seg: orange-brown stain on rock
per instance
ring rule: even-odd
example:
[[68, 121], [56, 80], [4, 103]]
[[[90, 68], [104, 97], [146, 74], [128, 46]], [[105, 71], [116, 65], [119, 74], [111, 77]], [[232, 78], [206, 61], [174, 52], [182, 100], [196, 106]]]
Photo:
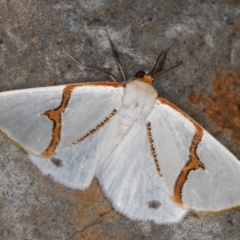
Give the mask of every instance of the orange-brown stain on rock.
[[[70, 197], [74, 204], [75, 208], [70, 215], [70, 219], [71, 224], [75, 229], [79, 229], [78, 234], [83, 239], [87, 239], [92, 240], [97, 239], [101, 239], [103, 232], [103, 221], [112, 222], [119, 218], [119, 214], [114, 210], [109, 200], [107, 200], [96, 179], [95, 178], [91, 185], [87, 190], [83, 191], [75, 191]], [[73, 231], [70, 235], [75, 233]]]
[[197, 105], [201, 105], [203, 104], [205, 108], [205, 112], [211, 120], [215, 128], [219, 131], [223, 130], [227, 130], [230, 137], [231, 135], [232, 145], [237, 144], [239, 147], [240, 141], [240, 72], [235, 74], [229, 74], [225, 76], [221, 77], [219, 74], [215, 74], [213, 78], [212, 87], [212, 92], [211, 96], [205, 96], [201, 93], [194, 95], [188, 97], [188, 100], [192, 103]]

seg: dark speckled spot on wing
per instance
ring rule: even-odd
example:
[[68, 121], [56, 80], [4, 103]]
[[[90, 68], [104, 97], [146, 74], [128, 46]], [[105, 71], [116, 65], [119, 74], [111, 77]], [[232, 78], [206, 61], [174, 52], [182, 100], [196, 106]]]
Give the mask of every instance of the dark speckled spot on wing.
[[148, 202], [148, 207], [154, 209], [158, 209], [161, 205], [161, 203], [160, 202], [156, 200], [153, 200]]
[[53, 157], [52, 159], [51, 157], [51, 162], [57, 167], [62, 167], [63, 165], [62, 160], [58, 158]]

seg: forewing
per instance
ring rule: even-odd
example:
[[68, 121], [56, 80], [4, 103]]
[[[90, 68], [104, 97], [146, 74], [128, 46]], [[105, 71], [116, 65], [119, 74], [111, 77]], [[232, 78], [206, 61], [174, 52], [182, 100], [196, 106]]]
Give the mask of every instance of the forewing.
[[152, 220], [157, 223], [166, 223], [177, 222], [186, 214], [186, 210], [175, 205], [168, 193], [163, 180], [162, 179], [159, 174], [157, 166], [151, 151], [151, 145], [149, 137], [147, 133], [147, 127], [145, 121], [139, 120], [120, 144], [101, 166], [98, 177], [101, 184], [108, 197], [110, 198], [114, 206], [117, 210], [131, 219], [138, 220]]
[[5, 92], [0, 93], [0, 130], [30, 153], [39, 156], [43, 156], [47, 157], [59, 152], [74, 143], [82, 140], [98, 130], [114, 115], [121, 105], [121, 99], [123, 92], [123, 86], [119, 83], [106, 83], [94, 83], [74, 84], [62, 86], [29, 89]]
[[58, 87], [28, 89], [4, 92], [0, 92], [0, 128], [2, 132], [14, 141], [21, 145], [24, 149], [30, 152], [33, 152], [39, 155], [47, 148], [51, 140], [51, 136], [53, 124], [43, 113], [48, 110], [57, 108], [61, 99], [62, 93], [64, 86], [56, 86]]
[[151, 129], [151, 133], [156, 156], [164, 181], [172, 197], [178, 204], [182, 204], [187, 207], [195, 210], [204, 211], [218, 211], [240, 205], [240, 165], [238, 159], [199, 125], [186, 114], [165, 99], [158, 98], [151, 114], [148, 119]]
[[204, 129], [204, 133], [202, 139], [197, 148], [197, 154], [199, 158], [204, 165], [206, 169], [199, 169], [196, 171], [190, 171], [186, 182], [184, 185], [182, 193], [182, 201], [185, 205], [198, 210], [207, 211], [218, 211], [235, 207], [240, 205], [240, 165], [239, 160], [220, 143], [207, 132]]

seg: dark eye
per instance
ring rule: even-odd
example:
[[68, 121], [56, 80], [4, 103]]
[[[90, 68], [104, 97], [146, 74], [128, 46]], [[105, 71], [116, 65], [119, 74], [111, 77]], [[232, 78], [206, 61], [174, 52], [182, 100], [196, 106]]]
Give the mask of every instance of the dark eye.
[[145, 72], [143, 71], [139, 71], [135, 74], [135, 78], [143, 78], [145, 76]]

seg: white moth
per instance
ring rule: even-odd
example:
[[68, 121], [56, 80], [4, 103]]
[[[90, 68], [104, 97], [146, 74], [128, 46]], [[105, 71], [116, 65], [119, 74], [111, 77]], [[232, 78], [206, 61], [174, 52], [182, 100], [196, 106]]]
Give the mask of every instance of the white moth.
[[175, 223], [182, 219], [189, 210], [216, 212], [240, 205], [240, 164], [237, 158], [185, 113], [168, 101], [158, 96], [157, 92], [152, 85], [153, 79], [151, 74], [139, 72], [134, 79], [127, 81], [126, 86], [117, 82], [106, 82], [84, 83], [4, 92], [0, 93], [0, 128], [2, 132], [28, 152], [29, 158], [40, 170], [44, 174], [50, 176], [56, 181], [70, 188], [84, 190], [89, 187], [94, 177], [97, 177], [104, 191], [116, 210], [133, 220], [151, 220], [159, 224]]

